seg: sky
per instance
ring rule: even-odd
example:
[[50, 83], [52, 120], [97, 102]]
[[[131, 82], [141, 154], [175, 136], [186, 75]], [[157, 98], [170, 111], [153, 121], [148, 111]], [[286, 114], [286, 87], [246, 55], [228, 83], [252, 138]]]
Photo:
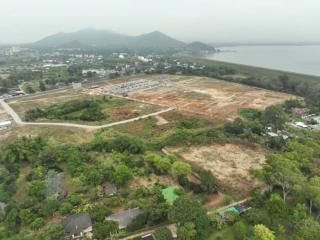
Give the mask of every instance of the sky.
[[104, 29], [131, 35], [137, 35], [158, 30], [178, 39], [188, 42], [198, 40], [210, 43], [217, 42], [283, 42], [320, 41], [320, 0], [314, 0], [1, 0], [0, 9], [0, 43], [24, 43], [36, 41], [46, 36], [60, 32], [71, 32], [86, 28]]

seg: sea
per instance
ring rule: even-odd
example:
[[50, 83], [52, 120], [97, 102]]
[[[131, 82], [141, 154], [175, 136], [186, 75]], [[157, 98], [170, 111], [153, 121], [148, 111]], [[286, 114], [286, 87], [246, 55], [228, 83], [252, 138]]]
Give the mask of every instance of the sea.
[[209, 59], [226, 62], [235, 63], [266, 68], [310, 75], [320, 76], [320, 45], [309, 45], [307, 46], [246, 46], [224, 47], [218, 47], [222, 51], [206, 57]]

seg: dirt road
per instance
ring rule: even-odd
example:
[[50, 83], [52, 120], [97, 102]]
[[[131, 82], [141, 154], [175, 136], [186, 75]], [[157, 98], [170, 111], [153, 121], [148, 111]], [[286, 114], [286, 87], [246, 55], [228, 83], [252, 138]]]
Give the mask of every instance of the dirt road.
[[18, 125], [27, 126], [25, 125], [38, 126], [57, 126], [72, 127], [85, 129], [90, 130], [96, 130], [113, 127], [113, 126], [120, 125], [140, 120], [145, 119], [149, 117], [155, 116], [174, 110], [174, 108], [169, 108], [164, 110], [149, 114], [125, 120], [107, 124], [99, 126], [84, 125], [80, 124], [66, 123], [51, 123], [31, 122], [24, 122], [19, 116], [4, 100], [0, 100], [0, 103], [6, 112], [13, 118], [14, 122]]

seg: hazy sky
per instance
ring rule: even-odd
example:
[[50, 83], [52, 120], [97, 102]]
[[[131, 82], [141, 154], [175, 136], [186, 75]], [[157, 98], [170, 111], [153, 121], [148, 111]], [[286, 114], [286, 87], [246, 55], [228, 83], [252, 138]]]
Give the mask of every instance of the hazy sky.
[[86, 28], [109, 29], [117, 32], [135, 35], [158, 30], [184, 41], [199, 40], [208, 42], [235, 41], [320, 41], [320, 0], [1, 0], [0, 9], [0, 43], [23, 42], [34, 41], [53, 33], [74, 31]]

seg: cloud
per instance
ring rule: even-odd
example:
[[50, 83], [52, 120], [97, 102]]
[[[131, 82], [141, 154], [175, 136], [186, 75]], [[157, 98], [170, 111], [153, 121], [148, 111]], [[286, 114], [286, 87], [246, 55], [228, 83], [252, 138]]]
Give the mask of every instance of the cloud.
[[0, 27], [1, 35], [0, 42], [25, 42], [34, 41], [47, 35], [63, 31], [73, 31], [89, 27], [112, 30], [135, 35], [155, 30], [159, 30], [185, 41], [200, 40], [210, 42], [235, 41], [320, 41], [319, 23], [320, 19], [318, 12], [320, 8], [320, 1], [316, 0], [210, 0], [30, 0], [26, 1], [16, 0], [8, 0], [2, 2], [0, 9]]

